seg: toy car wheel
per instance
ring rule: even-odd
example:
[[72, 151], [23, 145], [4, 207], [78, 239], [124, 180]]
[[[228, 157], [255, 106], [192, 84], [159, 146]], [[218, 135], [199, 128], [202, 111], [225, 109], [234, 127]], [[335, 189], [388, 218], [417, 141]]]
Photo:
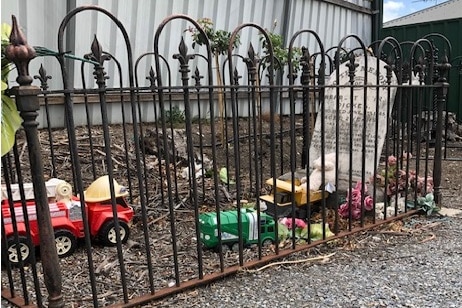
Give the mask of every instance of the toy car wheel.
[[20, 236], [19, 239], [19, 253], [17, 243], [14, 238], [10, 238], [8, 241], [8, 256], [9, 260], [12, 265], [18, 265], [20, 262], [20, 257], [24, 263], [29, 263], [30, 261], [31, 256], [32, 246], [26, 237]]
[[[117, 245], [117, 241], [116, 230], [115, 225], [113, 221], [108, 221], [110, 222], [105, 223], [101, 229], [99, 235], [99, 239], [104, 245], [109, 246], [113, 246]], [[122, 243], [126, 243], [128, 239], [129, 235], [129, 228], [127, 224], [125, 222], [119, 221], [119, 232], [120, 238]]]
[[230, 248], [227, 244], [223, 244], [222, 247], [222, 254], [223, 254], [227, 253], [230, 249]]
[[262, 243], [262, 247], [268, 247], [272, 245], [273, 243], [274, 242], [270, 239], [265, 239]]
[[77, 247], [77, 240], [76, 238], [70, 231], [66, 230], [59, 230], [55, 232], [55, 241], [58, 257], [63, 258], [73, 254]]

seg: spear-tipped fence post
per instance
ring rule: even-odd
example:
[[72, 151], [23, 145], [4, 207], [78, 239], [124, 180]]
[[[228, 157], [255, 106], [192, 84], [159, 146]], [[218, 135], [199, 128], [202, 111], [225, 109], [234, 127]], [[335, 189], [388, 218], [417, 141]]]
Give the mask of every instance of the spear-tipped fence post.
[[36, 206], [37, 219], [40, 235], [40, 253], [45, 285], [48, 292], [48, 307], [64, 307], [64, 302], [62, 296], [62, 277], [55, 242], [54, 232], [52, 227], [44, 176], [44, 171], [41, 153], [41, 147], [38, 135], [38, 122], [36, 121], [40, 107], [38, 95], [41, 93], [40, 87], [32, 86], [32, 78], [29, 74], [28, 64], [35, 56], [35, 51], [32, 47], [28, 45], [24, 35], [20, 30], [15, 17], [16, 16], [12, 16], [12, 29], [10, 37], [10, 43], [5, 49], [5, 56], [16, 65], [18, 76], [16, 80], [19, 85], [12, 88], [10, 93], [15, 96], [17, 108], [23, 120], [22, 125], [26, 135], [32, 180]]

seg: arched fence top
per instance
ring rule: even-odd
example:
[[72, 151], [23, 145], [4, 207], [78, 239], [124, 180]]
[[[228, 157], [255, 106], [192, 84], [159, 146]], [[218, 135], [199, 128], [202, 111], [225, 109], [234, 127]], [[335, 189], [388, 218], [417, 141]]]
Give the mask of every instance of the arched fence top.
[[[320, 55], [321, 59], [319, 66], [319, 73], [318, 78], [323, 80], [325, 75], [325, 58], [326, 54], [325, 53], [324, 46], [318, 34], [314, 31], [309, 29], [304, 30], [300, 30], [295, 33], [290, 39], [288, 48], [289, 50], [288, 56], [290, 84], [293, 84], [294, 69], [293, 62], [293, 53], [295, 41], [297, 39], [304, 34], [308, 34], [314, 37], [316, 42], [317, 47], [319, 48], [319, 52], [315, 53]], [[314, 53], [312, 52], [310, 56], [310, 50], [306, 47], [303, 51], [305, 59], [303, 60], [308, 63], [309, 63]]]
[[[125, 43], [127, 55], [128, 79], [130, 87], [134, 87], [133, 68], [133, 59], [131, 43], [127, 32], [122, 22], [118, 19], [109, 11], [101, 7], [93, 5], [84, 6], [78, 7], [69, 12], [63, 19], [59, 27], [58, 34], [58, 54], [57, 56], [60, 62], [61, 66], [64, 88], [68, 89], [72, 86], [68, 84], [68, 74], [64, 60], [64, 55], [66, 52], [64, 49], [64, 38], [65, 32], [72, 18], [73, 18], [80, 13], [86, 11], [95, 11], [103, 14], [110, 18], [121, 32]], [[96, 34], [91, 49], [94, 55], [98, 56], [102, 50], [97, 41]]]
[[[177, 19], [184, 20], [190, 23], [194, 26], [195, 30], [199, 32], [202, 37], [207, 37], [205, 32], [198, 22], [189, 16], [182, 14], [175, 14], [165, 18], [160, 24], [157, 28], [154, 37], [154, 55], [156, 59], [156, 71], [160, 73], [160, 62], [159, 58], [160, 54], [159, 49], [160, 37], [166, 25], [173, 21]], [[206, 58], [210, 59], [212, 59], [212, 54], [210, 40], [205, 40]], [[179, 47], [180, 54], [187, 52], [187, 48], [184, 43], [183, 36], [182, 38]], [[213, 71], [211, 62], [210, 60], [206, 62], [208, 63], [207, 68], [208, 75], [212, 77]], [[213, 80], [209, 79], [209, 85], [213, 85]], [[157, 85], [162, 86], [160, 78]]]
[[[268, 70], [268, 74], [269, 84], [272, 85], [274, 84], [274, 62], [275, 62], [273, 50], [273, 45], [271, 40], [266, 30], [262, 27], [254, 23], [244, 23], [235, 28], [231, 35], [230, 40], [228, 46], [228, 69], [229, 77], [230, 81], [233, 81], [233, 76], [235, 68], [233, 64], [233, 47], [236, 40], [239, 34], [243, 29], [248, 28], [254, 28], [258, 30], [261, 35], [263, 35], [265, 43], [267, 47], [268, 51], [267, 58], [269, 61]], [[248, 59], [252, 61], [255, 56], [255, 53], [252, 44], [248, 48]], [[257, 69], [256, 63], [251, 64]]]

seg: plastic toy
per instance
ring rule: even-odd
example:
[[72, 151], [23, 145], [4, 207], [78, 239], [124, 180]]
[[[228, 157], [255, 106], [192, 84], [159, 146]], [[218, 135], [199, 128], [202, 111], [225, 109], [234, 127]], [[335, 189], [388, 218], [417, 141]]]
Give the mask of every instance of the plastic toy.
[[[49, 205], [52, 225], [55, 233], [56, 246], [59, 257], [65, 257], [71, 255], [77, 247], [77, 239], [85, 237], [84, 224], [82, 218], [82, 204], [78, 197], [72, 196], [72, 186], [63, 180], [53, 179], [46, 183], [48, 196], [50, 201]], [[14, 236], [13, 219], [6, 193], [6, 187], [2, 186], [2, 215], [4, 219], [5, 233], [7, 240], [7, 254], [12, 265], [20, 263], [20, 258], [27, 263], [31, 257], [31, 250], [40, 244], [39, 234], [32, 183], [24, 184], [26, 199], [27, 215], [29, 222], [31, 242], [27, 240], [25, 220], [19, 192], [19, 184], [10, 185], [13, 194], [14, 216], [18, 232], [19, 244], [19, 250]], [[86, 203], [85, 208], [89, 224], [91, 238], [96, 239], [106, 246], [113, 246], [117, 244], [115, 225], [111, 203], [109, 176], [103, 176], [94, 181], [84, 193]], [[114, 180], [114, 188], [117, 205], [117, 217], [119, 225], [119, 232], [122, 243], [127, 242], [129, 235], [129, 226], [134, 214], [133, 210], [127, 203], [124, 198], [129, 193]]]
[[[291, 182], [278, 179], [276, 179], [276, 187], [272, 187], [272, 190], [270, 194], [260, 196], [260, 200], [266, 205], [266, 213], [274, 217], [280, 218], [288, 216], [292, 214], [292, 200], [294, 200], [296, 206], [295, 213], [296, 217], [301, 218], [306, 218], [305, 207], [307, 203], [309, 192], [309, 200], [311, 204], [328, 197], [329, 193], [326, 191], [318, 190], [314, 191], [312, 190], [308, 192], [305, 184], [304, 186], [298, 178], [293, 188]], [[271, 178], [266, 181], [267, 185], [273, 186], [274, 180]]]
[[[265, 246], [275, 242], [275, 232], [276, 224], [274, 219], [270, 216], [264, 213], [260, 213], [260, 221], [258, 221], [257, 215], [257, 211], [250, 209], [241, 209], [242, 233], [244, 247], [253, 244], [258, 244], [258, 233], [260, 229], [261, 244]], [[223, 251], [229, 250], [230, 248], [234, 251], [238, 251], [239, 247], [238, 220], [238, 213], [236, 209], [229, 211], [220, 211], [221, 236]], [[200, 228], [200, 240], [206, 248], [218, 248], [219, 242], [217, 220], [217, 212], [202, 213], [199, 218]]]

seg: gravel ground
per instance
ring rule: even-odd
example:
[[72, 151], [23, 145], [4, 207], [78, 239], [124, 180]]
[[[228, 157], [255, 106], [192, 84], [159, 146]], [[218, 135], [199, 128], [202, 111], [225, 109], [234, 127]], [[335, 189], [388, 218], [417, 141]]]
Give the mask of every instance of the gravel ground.
[[378, 307], [462, 307], [462, 247], [460, 241], [462, 217], [433, 217], [412, 217], [405, 220], [401, 230], [396, 232], [384, 230], [368, 232], [350, 238], [348, 245], [338, 249], [322, 248], [307, 255], [290, 257], [294, 260], [318, 256], [334, 255], [321, 261], [299, 263], [294, 265], [277, 264], [261, 271], [245, 272], [203, 288], [198, 288], [144, 307]]

